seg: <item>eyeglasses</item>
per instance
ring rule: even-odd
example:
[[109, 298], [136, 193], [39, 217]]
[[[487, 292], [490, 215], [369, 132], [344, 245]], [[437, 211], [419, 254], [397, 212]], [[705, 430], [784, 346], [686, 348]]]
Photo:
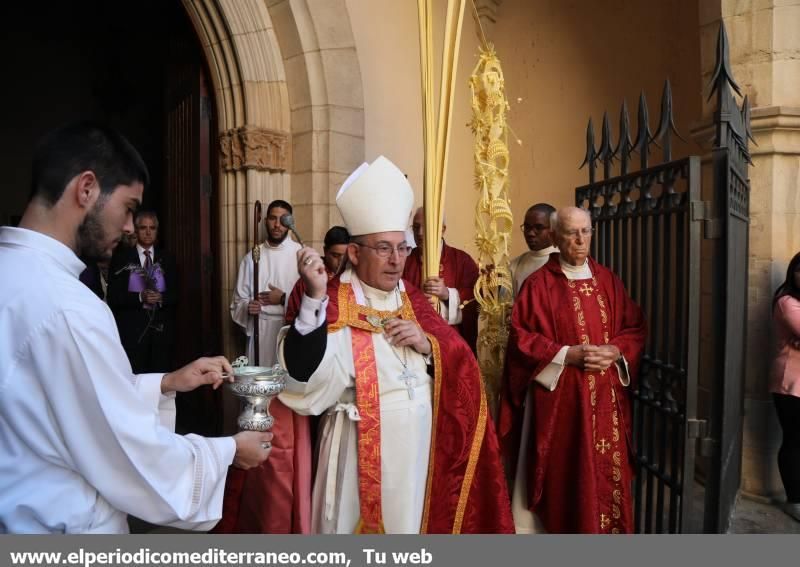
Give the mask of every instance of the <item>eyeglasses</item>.
[[567, 239], [573, 240], [577, 238], [579, 234], [585, 238], [590, 238], [594, 231], [594, 228], [585, 228], [580, 230], [574, 229], [575, 230], [566, 231], [562, 233]]
[[397, 246], [396, 248], [388, 244], [382, 243], [377, 246], [373, 246], [357, 242], [352, 242], [355, 244], [373, 249], [376, 253], [376, 255], [382, 258], [387, 258], [391, 256], [394, 251], [396, 251], [399, 257], [403, 258], [408, 256], [412, 249], [411, 247], [403, 244]]
[[545, 225], [540, 224], [532, 225], [525, 224], [521, 224], [520, 227], [523, 233], [528, 233], [526, 232], [534, 231], [538, 233], [548, 229]]

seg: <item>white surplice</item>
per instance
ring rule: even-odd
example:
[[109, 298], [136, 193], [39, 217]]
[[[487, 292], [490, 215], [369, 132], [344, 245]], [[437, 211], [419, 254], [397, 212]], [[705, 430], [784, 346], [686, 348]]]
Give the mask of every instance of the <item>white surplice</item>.
[[175, 397], [160, 394], [161, 374], [133, 375], [109, 307], [77, 279], [85, 267], [71, 249], [48, 236], [27, 229], [0, 227], [0, 364], [0, 533], [127, 533], [126, 512], [155, 524], [202, 530], [210, 529], [220, 519], [226, 474], [235, 454], [235, 442], [230, 438], [205, 438], [194, 435], [174, 435]]
[[[425, 496], [432, 421], [431, 378], [427, 371], [426, 358], [409, 347], [393, 348], [382, 333], [372, 334], [380, 393], [382, 501], [383, 520], [386, 533], [419, 533]], [[289, 379], [280, 399], [284, 404], [301, 414], [325, 416], [321, 419], [318, 466], [313, 488], [312, 533], [353, 533], [360, 516], [357, 465], [357, 423], [359, 416], [355, 401], [355, 376], [350, 327], [327, 334], [327, 347], [322, 361], [307, 383]], [[359, 281], [350, 269], [341, 275], [341, 282], [351, 282], [358, 303], [391, 312], [400, 307], [400, 294], [395, 291], [387, 292], [369, 287]], [[304, 295], [295, 327], [302, 334], [318, 327], [324, 322], [327, 299], [318, 302]], [[416, 377], [411, 387], [399, 377], [403, 374], [403, 361]], [[279, 357], [284, 366], [282, 343], [279, 345]], [[404, 291], [401, 280], [399, 291]]]
[[558, 248], [551, 246], [541, 250], [530, 250], [514, 258], [510, 263], [509, 268], [511, 273], [515, 298], [518, 295], [523, 283], [528, 276], [539, 269], [546, 264], [551, 254], [560, 252]]
[[[259, 272], [259, 292], [268, 292], [270, 284], [282, 290], [288, 298], [299, 277], [297, 269], [297, 253], [301, 246], [288, 237], [278, 246], [272, 247], [265, 243], [260, 245]], [[247, 355], [252, 365], [254, 360], [253, 316], [248, 313], [248, 303], [253, 300], [253, 268], [252, 253], [248, 252], [241, 260], [230, 309], [232, 319], [244, 329], [248, 338]], [[278, 333], [285, 323], [285, 305], [261, 306], [259, 317], [259, 363], [263, 366], [270, 366], [276, 363], [276, 350]]]

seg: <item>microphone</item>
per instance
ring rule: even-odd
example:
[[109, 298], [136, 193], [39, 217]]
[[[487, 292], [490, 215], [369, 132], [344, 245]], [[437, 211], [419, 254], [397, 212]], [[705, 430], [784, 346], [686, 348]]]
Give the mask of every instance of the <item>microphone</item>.
[[281, 216], [279, 220], [280, 224], [288, 229], [293, 232], [295, 236], [301, 245], [301, 246], [305, 246], [303, 240], [299, 234], [296, 229], [294, 220], [292, 214], [288, 213]]

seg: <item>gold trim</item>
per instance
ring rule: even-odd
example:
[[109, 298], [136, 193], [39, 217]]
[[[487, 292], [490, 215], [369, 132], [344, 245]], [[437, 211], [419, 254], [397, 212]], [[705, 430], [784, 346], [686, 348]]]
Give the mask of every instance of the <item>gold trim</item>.
[[603, 298], [602, 293], [598, 293], [597, 299], [600, 309], [601, 318], [603, 326], [606, 326], [608, 321], [605, 302]]
[[578, 296], [573, 296], [573, 306], [577, 316], [579, 325], [582, 327], [585, 327], [585, 322], [580, 300]]
[[460, 533], [467, 502], [475, 472], [485, 432], [488, 411], [487, 410], [487, 400], [482, 380], [479, 380], [480, 396], [480, 404], [479, 417], [462, 486], [457, 509], [452, 533], [456, 535]]
[[385, 534], [385, 529], [382, 519], [380, 523], [379, 531], [375, 532], [363, 532], [364, 524], [363, 517], [360, 516], [356, 526], [352, 534], [358, 535], [367, 534], [381, 534], [381, 535]]
[[427, 533], [430, 509], [432, 484], [434, 464], [435, 447], [438, 417], [438, 411], [441, 393], [442, 373], [442, 363], [440, 347], [437, 339], [433, 335], [425, 333], [431, 343], [434, 365], [434, 389], [432, 407], [432, 419], [431, 440], [429, 452], [429, 462], [421, 527], [420, 533]]
[[349, 319], [349, 302], [348, 293], [351, 285], [344, 283], [340, 283], [337, 295], [338, 309], [338, 313], [337, 320], [332, 324], [328, 326], [328, 333], [332, 333], [341, 329], [346, 326]]
[[417, 322], [410, 300], [406, 292], [400, 293], [401, 305], [399, 309], [392, 311], [386, 311], [378, 310], [368, 306], [363, 306], [349, 300], [349, 293], [352, 286], [348, 283], [340, 283], [337, 295], [338, 299], [338, 313], [337, 320], [332, 324], [328, 326], [328, 333], [332, 333], [348, 326], [365, 330], [375, 333], [382, 332], [382, 328], [373, 325], [358, 316], [362, 315], [367, 316], [373, 315], [383, 319], [396, 317]]

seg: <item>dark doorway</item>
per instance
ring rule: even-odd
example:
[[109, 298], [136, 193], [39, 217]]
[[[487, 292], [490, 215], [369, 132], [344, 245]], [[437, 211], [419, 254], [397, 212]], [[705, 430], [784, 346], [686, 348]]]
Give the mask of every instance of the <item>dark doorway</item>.
[[[82, 119], [96, 119], [120, 129], [140, 151], [148, 165], [152, 181], [145, 191], [143, 207], [155, 210], [161, 219], [159, 242], [176, 256], [178, 275], [178, 314], [174, 368], [202, 355], [221, 352], [219, 280], [215, 249], [219, 241], [212, 171], [216, 158], [212, 141], [214, 107], [209, 92], [203, 52], [186, 13], [179, 0], [142, 0], [110, 3], [102, 0], [83, 0], [79, 2], [9, 3], [0, 9], [6, 29], [0, 40], [5, 57], [5, 83], [0, 96], [3, 130], [0, 140], [0, 165], [6, 177], [0, 200], [0, 224], [15, 224], [24, 209], [29, 192], [31, 153], [37, 138], [58, 125]], [[216, 434], [219, 430], [216, 393], [202, 391], [178, 398], [178, 431]]]

